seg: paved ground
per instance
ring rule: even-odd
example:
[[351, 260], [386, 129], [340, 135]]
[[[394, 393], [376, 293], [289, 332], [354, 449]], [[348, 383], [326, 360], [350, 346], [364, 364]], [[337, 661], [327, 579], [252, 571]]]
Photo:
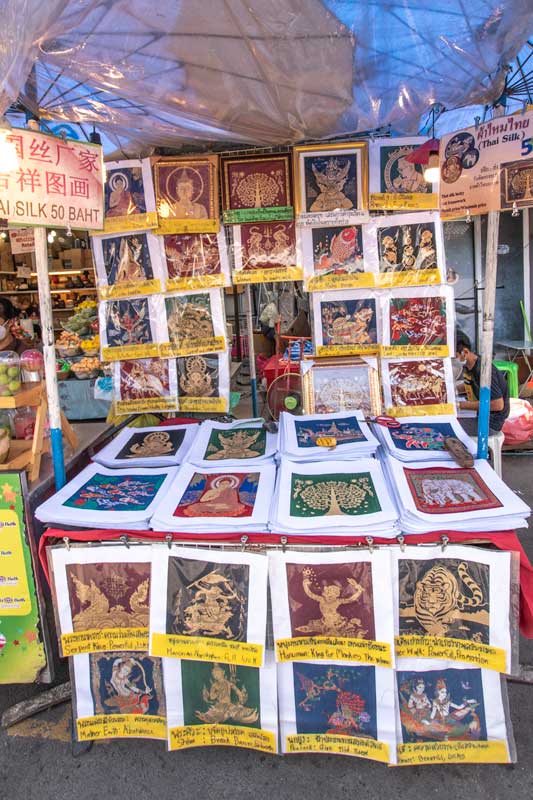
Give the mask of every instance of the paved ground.
[[[228, 749], [201, 749], [169, 754], [163, 744], [140, 741], [118, 741], [96, 745], [86, 754], [73, 759], [69, 742], [70, 706], [63, 706], [7, 732], [0, 730], [0, 785], [3, 797], [13, 800], [93, 800], [151, 798], [159, 800], [186, 798], [229, 800], [259, 796], [281, 800], [318, 800], [331, 795], [336, 799], [362, 797], [368, 800], [434, 798], [438, 800], [488, 800], [511, 797], [515, 800], [530, 800], [533, 783], [533, 686], [511, 684], [509, 688], [511, 710], [518, 753], [518, 763], [514, 766], [443, 766], [393, 769], [357, 759], [306, 755], [274, 758], [251, 752]], [[504, 478], [529, 504], [533, 504], [533, 456], [504, 456]], [[25, 688], [0, 688], [0, 712], [32, 691]], [[521, 640], [521, 662], [533, 664], [533, 642]], [[523, 542], [533, 559], [533, 541], [524, 533]]]

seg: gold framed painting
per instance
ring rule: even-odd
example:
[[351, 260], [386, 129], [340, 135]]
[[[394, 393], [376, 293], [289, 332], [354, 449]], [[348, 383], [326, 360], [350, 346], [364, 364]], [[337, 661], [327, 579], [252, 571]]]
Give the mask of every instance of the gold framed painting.
[[295, 205], [297, 220], [300, 225], [324, 225], [328, 224], [345, 225], [354, 224], [368, 219], [368, 148], [366, 142], [347, 142], [337, 144], [298, 146], [293, 148], [293, 168], [295, 193]]
[[335, 358], [323, 358], [318, 362], [311, 360], [302, 362], [304, 405], [304, 414], [324, 413], [328, 414], [361, 409], [367, 415], [380, 415], [382, 406], [377, 357], [358, 358], [354, 357]]
[[223, 178], [223, 224], [235, 224], [292, 220], [294, 215], [291, 179], [291, 162], [289, 154], [244, 157], [227, 157], [222, 159], [221, 170]]
[[217, 155], [191, 156], [153, 159], [155, 196], [159, 225], [155, 233], [160, 235], [190, 233], [217, 233], [220, 227], [218, 191], [218, 173], [219, 159]]

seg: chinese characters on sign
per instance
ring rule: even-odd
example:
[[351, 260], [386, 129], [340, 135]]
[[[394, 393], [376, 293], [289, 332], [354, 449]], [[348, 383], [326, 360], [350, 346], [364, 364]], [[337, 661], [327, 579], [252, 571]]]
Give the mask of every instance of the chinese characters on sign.
[[52, 225], [93, 230], [101, 230], [103, 226], [103, 163], [101, 146], [62, 139], [28, 130], [14, 129], [7, 134], [7, 141], [15, 145], [19, 162], [18, 168], [10, 173], [0, 174], [0, 217], [4, 217], [11, 222], [35, 225]]

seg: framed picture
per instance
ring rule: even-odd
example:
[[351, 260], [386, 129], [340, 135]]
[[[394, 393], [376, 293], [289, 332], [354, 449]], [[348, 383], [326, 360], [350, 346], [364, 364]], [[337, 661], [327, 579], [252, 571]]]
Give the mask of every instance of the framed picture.
[[380, 308], [378, 295], [368, 290], [354, 290], [343, 292], [325, 292], [313, 294], [313, 323], [315, 352], [317, 356], [356, 355], [364, 353], [373, 354], [379, 351], [378, 337]]
[[382, 332], [380, 338], [382, 356], [407, 356], [411, 355], [430, 356], [450, 356], [454, 351], [454, 299], [453, 290], [450, 286], [431, 287], [420, 287], [400, 288], [384, 292], [380, 295]]
[[104, 233], [121, 233], [156, 228], [158, 224], [150, 159], [111, 162], [106, 164], [106, 180], [104, 188], [105, 199]]
[[140, 358], [147, 358], [159, 356], [160, 342], [164, 341], [163, 302], [161, 295], [154, 295], [102, 301], [99, 306], [99, 323], [102, 361], [116, 361]]
[[384, 402], [386, 413], [395, 416], [408, 416], [438, 414], [456, 414], [455, 398], [455, 391], [450, 358], [406, 358], [400, 359], [388, 358], [381, 361]]
[[178, 400], [180, 412], [215, 412], [224, 413], [229, 410], [230, 402], [230, 364], [228, 352], [187, 356], [176, 359], [176, 363], [178, 386]]
[[255, 157], [230, 157], [222, 159], [223, 191], [223, 223], [228, 224], [238, 224], [252, 222], [270, 222], [282, 220], [292, 220], [294, 215], [292, 199], [290, 155], [286, 154]]
[[154, 164], [154, 179], [156, 203], [159, 225], [157, 234], [188, 233], [216, 233], [220, 228], [218, 194], [218, 155], [205, 155], [207, 156], [162, 158], [157, 159]]
[[425, 137], [394, 137], [375, 139], [369, 143], [369, 170], [370, 210], [421, 210], [436, 209], [438, 205], [438, 186], [425, 181], [423, 165], [411, 163], [405, 158], [426, 141]]
[[329, 224], [344, 225], [356, 224], [368, 218], [368, 199], [367, 144], [362, 142], [350, 142], [341, 144], [300, 146], [293, 148], [293, 166], [295, 185], [295, 203], [298, 225], [325, 225]]
[[116, 234], [93, 238], [93, 248], [97, 277], [99, 299], [117, 298], [161, 292], [164, 288], [163, 273], [163, 263], [160, 238], [146, 231], [139, 231], [134, 233]]
[[372, 264], [377, 273], [377, 286], [384, 287], [435, 284], [441, 284], [446, 273], [442, 226], [438, 213], [429, 212], [403, 215], [379, 216], [368, 226], [369, 240], [365, 254]]
[[220, 289], [210, 289], [210, 290], [187, 293], [177, 293], [166, 295], [164, 301], [163, 323], [166, 327], [164, 342], [160, 350], [161, 357], [175, 357], [224, 351], [226, 347], [226, 330], [224, 309]]
[[304, 394], [304, 409], [306, 414], [322, 413], [327, 414], [361, 409], [366, 415], [380, 415], [382, 406], [377, 358], [368, 358], [325, 358], [318, 361], [303, 361], [302, 367]]
[[233, 230], [234, 242], [234, 259], [233, 282], [238, 284], [303, 280], [303, 271], [301, 266], [297, 266], [296, 253], [295, 226], [293, 222], [274, 222], [272, 223], [257, 223], [235, 226]]
[[175, 291], [212, 288], [230, 286], [231, 282], [225, 233], [222, 229], [217, 233], [168, 234], [163, 237], [164, 255], [167, 272], [167, 291]]
[[115, 414], [120, 415], [126, 415], [134, 413], [172, 411], [177, 410], [177, 390], [176, 367], [175, 362], [167, 359], [155, 358], [139, 358], [132, 360], [117, 361], [113, 366], [113, 391]]
[[297, 263], [303, 266], [305, 291], [333, 290], [374, 287], [375, 283], [375, 266], [365, 261], [366, 225], [327, 226], [299, 226], [297, 237]]

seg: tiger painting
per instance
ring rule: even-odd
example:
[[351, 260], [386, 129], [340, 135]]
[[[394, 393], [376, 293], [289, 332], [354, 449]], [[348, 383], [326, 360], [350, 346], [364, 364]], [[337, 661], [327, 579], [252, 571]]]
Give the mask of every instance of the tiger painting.
[[399, 560], [399, 635], [419, 635], [465, 639], [485, 644], [489, 644], [489, 583], [490, 577], [488, 565], [454, 559], [444, 558], [424, 561], [405, 559]]

